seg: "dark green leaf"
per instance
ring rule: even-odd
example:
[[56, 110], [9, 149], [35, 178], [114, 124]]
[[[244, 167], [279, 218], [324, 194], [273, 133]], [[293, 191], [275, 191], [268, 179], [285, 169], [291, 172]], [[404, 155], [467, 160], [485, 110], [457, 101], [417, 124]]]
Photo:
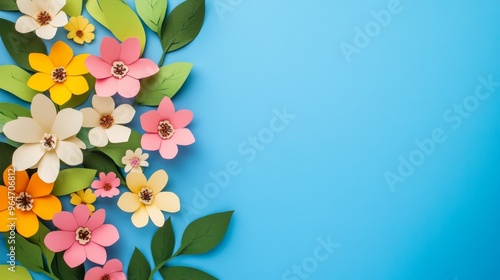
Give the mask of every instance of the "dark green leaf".
[[225, 212], [214, 214], [198, 219], [189, 224], [182, 237], [181, 246], [178, 251], [177, 255], [198, 254], [207, 253], [218, 245], [224, 237], [229, 225], [230, 220], [234, 211]]
[[40, 222], [39, 223], [39, 229], [35, 235], [27, 239], [30, 241], [30, 242], [40, 247], [42, 251], [42, 253], [46, 260], [48, 265], [50, 265], [55, 255], [55, 253], [48, 249], [45, 244], [44, 241], [45, 236], [51, 231], [45, 226], [45, 225]]
[[[16, 148], [8, 144], [1, 142], [0, 143], [0, 174], [3, 174], [4, 170], [12, 164], [12, 158], [13, 154], [16, 149]], [[5, 186], [5, 182], [3, 182], [3, 176], [0, 176], [0, 184]]]
[[16, 119], [21, 116], [24, 117], [30, 117], [30, 111], [26, 108], [22, 106], [16, 104], [10, 103], [0, 103], [0, 133], [3, 133], [3, 129], [4, 125], [8, 122]]
[[86, 80], [89, 86], [89, 90], [86, 92], [80, 95], [73, 95], [69, 101], [64, 104], [60, 106], [60, 109], [69, 108], [74, 108], [82, 104], [88, 99], [92, 92], [94, 88], [95, 84], [95, 79], [92, 75], [88, 74], [87, 74], [83, 76]]
[[167, 9], [167, 0], [135, 0], [136, 8], [139, 15], [144, 22], [151, 30], [159, 35], [161, 34], [161, 30], [164, 20]]
[[159, 270], [164, 280], [216, 280], [218, 279], [207, 273], [197, 269], [189, 267], [179, 266], [174, 266], [170, 267], [163, 267]]
[[90, 186], [94, 179], [96, 175], [96, 169], [75, 168], [71, 168], [60, 171], [58, 176], [54, 184], [54, 187], [52, 193], [53, 195], [58, 196], [68, 195], [77, 191], [82, 190]]
[[20, 262], [24, 266], [28, 269], [37, 272], [41, 272], [45, 271], [42, 256], [42, 252], [41, 248], [36, 245], [31, 243], [23, 237], [17, 233], [16, 238], [16, 260]]
[[30, 71], [33, 71], [29, 63], [28, 57], [30, 53], [41, 53], [46, 54], [47, 52], [46, 48], [42, 40], [32, 32], [24, 34], [19, 33], [15, 29], [15, 24], [9, 21], [0, 18], [0, 35], [5, 46], [11, 57], [23, 68]]
[[104, 154], [97, 151], [91, 151], [89, 152], [84, 152], [83, 167], [97, 170], [97, 175], [101, 172], [107, 173], [114, 172], [120, 180], [120, 185], [127, 185], [122, 175], [120, 170], [111, 158]]
[[64, 252], [59, 252], [61, 253], [56, 253], [51, 265], [52, 270], [55, 276], [62, 280], [84, 280], [85, 270], [84, 265], [82, 264], [74, 268], [70, 268], [66, 263], [63, 258]]
[[128, 279], [141, 280], [147, 280], [149, 277], [151, 273], [151, 269], [149, 264], [145, 257], [139, 249], [135, 248], [129, 264], [128, 271], [127, 273]]
[[122, 163], [122, 159], [125, 155], [127, 150], [134, 150], [139, 147], [141, 147], [141, 139], [142, 135], [136, 131], [132, 130], [130, 137], [128, 142], [120, 143], [110, 143], [104, 147], [96, 148], [100, 151], [112, 158], [116, 165], [120, 167], [126, 166]]
[[0, 3], [0, 10], [3, 11], [19, 11], [15, 0], [1, 0]]
[[168, 218], [163, 226], [157, 230], [152, 239], [151, 244], [151, 249], [155, 265], [165, 261], [172, 256], [173, 251], [175, 244], [175, 238], [171, 220], [172, 219]]
[[27, 86], [27, 83], [31, 76], [31, 75], [21, 68], [17, 66], [13, 65], [5, 65], [0, 67], [0, 88], [14, 95], [27, 102], [31, 102], [34, 96], [39, 93]]

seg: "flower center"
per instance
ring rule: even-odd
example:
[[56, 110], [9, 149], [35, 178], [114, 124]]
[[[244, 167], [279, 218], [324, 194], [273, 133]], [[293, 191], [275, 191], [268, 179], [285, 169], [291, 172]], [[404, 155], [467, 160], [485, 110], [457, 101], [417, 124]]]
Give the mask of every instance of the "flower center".
[[112, 185], [109, 183], [105, 183], [103, 187], [104, 190], [108, 191], [112, 189]]
[[26, 192], [21, 192], [16, 198], [16, 205], [17, 209], [19, 209], [23, 211], [30, 211], [33, 207], [34, 199]]
[[114, 64], [113, 65], [111, 70], [111, 74], [115, 77], [119, 79], [122, 79], [127, 74], [129, 70], [127, 66], [121, 61], [116, 61], [112, 63]]
[[44, 136], [42, 140], [40, 140], [40, 142], [44, 148], [48, 151], [50, 151], [56, 147], [56, 144], [57, 138], [55, 135], [51, 134], [44, 133]]
[[37, 16], [37, 22], [41, 25], [43, 26], [49, 24], [49, 23], [51, 20], [52, 19], [49, 13], [45, 11], [41, 11]]
[[82, 38], [84, 34], [82, 30], [77, 30], [76, 32], [76, 36]]
[[135, 157], [131, 159], [130, 162], [130, 163], [132, 167], [138, 167], [140, 164], [140, 159], [139, 159], [136, 157]]
[[112, 126], [114, 122], [114, 118], [110, 115], [102, 115], [100, 119], [100, 126], [106, 129], [111, 127]]
[[143, 187], [139, 193], [139, 198], [141, 202], [147, 205], [151, 205], [153, 201], [153, 191], [150, 189], [146, 187]]
[[79, 227], [76, 231], [76, 235], [75, 240], [79, 242], [81, 245], [85, 245], [89, 242], [90, 242], [91, 237], [91, 233], [89, 229], [86, 227]]
[[160, 121], [157, 130], [158, 128], [158, 135], [163, 139], [169, 139], [174, 135], [175, 131], [172, 124], [169, 121], [165, 120], [164, 121]]
[[109, 274], [107, 274], [103, 275], [100, 279], [101, 280], [110, 280], [111, 279]]
[[59, 68], [55, 68], [52, 72], [52, 78], [55, 82], [60, 83], [66, 81], [67, 75], [65, 68], [61, 67], [57, 67]]

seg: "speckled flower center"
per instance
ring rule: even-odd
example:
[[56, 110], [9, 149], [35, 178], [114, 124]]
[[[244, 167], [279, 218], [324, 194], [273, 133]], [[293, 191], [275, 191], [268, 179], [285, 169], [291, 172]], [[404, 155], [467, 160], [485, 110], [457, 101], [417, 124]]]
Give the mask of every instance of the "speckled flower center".
[[59, 68], [55, 68], [52, 72], [52, 78], [55, 82], [60, 83], [64, 83], [62, 82], [66, 81], [67, 75], [65, 68], [61, 67], [57, 67]]
[[76, 235], [75, 239], [82, 245], [86, 245], [89, 241], [90, 242], [91, 237], [91, 233], [89, 229], [86, 227], [79, 227], [76, 231]]
[[141, 202], [147, 205], [151, 205], [153, 201], [153, 191], [150, 189], [146, 187], [143, 187], [139, 193], [138, 195]]
[[26, 192], [21, 192], [16, 198], [16, 207], [22, 211], [30, 211], [33, 207], [34, 200], [31, 195], [30, 195]]
[[163, 139], [169, 139], [174, 135], [175, 131], [172, 124], [168, 121], [166, 120], [162, 120], [164, 121], [160, 121], [157, 130], [158, 128], [158, 135]]
[[103, 187], [104, 190], [107, 191], [111, 190], [112, 189], [112, 185], [109, 183], [105, 183]]
[[100, 126], [106, 129], [111, 127], [112, 126], [114, 122], [114, 118], [110, 115], [102, 115], [100, 119]]
[[129, 70], [127, 66], [121, 61], [115, 61], [112, 66], [111, 73], [113, 76], [119, 79], [122, 79], [127, 74]]
[[40, 25], [45, 26], [43, 25], [48, 25], [52, 19], [49, 13], [45, 11], [41, 11], [37, 16], [37, 21]]
[[130, 163], [132, 167], [138, 167], [140, 164], [140, 159], [139, 159], [136, 157], [135, 157], [131, 159], [130, 162]]
[[80, 38], [82, 38], [84, 34], [82, 30], [77, 30], [76, 32], [76, 36]]
[[109, 274], [107, 274], [103, 275], [100, 279], [101, 280], [110, 280], [111, 279]]
[[55, 135], [45, 133], [44, 136], [40, 142], [44, 148], [48, 151], [52, 151], [51, 150], [56, 148], [56, 144], [57, 138]]

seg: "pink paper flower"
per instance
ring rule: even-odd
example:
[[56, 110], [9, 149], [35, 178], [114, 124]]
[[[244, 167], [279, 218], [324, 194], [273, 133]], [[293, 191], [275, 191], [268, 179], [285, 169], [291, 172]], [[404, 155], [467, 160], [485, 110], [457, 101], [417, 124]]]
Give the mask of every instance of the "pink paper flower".
[[141, 48], [138, 38], [130, 38], [126, 40], [121, 44], [116, 40], [110, 37], [106, 37], [101, 41], [100, 51], [101, 57], [92, 55], [87, 58], [85, 63], [91, 75], [96, 78], [95, 90], [97, 95], [103, 97], [107, 97], [112, 96], [117, 93], [126, 98], [130, 98], [134, 97], [138, 94], [140, 87], [139, 79], [151, 76], [157, 73], [159, 70], [158, 66], [152, 61], [144, 58], [140, 58]]
[[92, 188], [96, 190], [94, 192], [96, 196], [107, 197], [111, 198], [114, 196], [118, 195], [120, 192], [118, 188], [120, 184], [120, 180], [119, 179], [114, 172], [110, 172], [106, 175], [104, 172], [100, 172], [99, 176], [99, 180], [95, 180], [91, 185]]
[[88, 207], [84, 205], [77, 205], [73, 211], [73, 213], [65, 211], [60, 212], [55, 215], [53, 219], [54, 225], [61, 230], [48, 233], [44, 240], [45, 245], [53, 252], [58, 252], [65, 251], [63, 257], [68, 266], [73, 268], [85, 262], [87, 259], [95, 263], [104, 264], [107, 259], [107, 254], [104, 248], [113, 245], [119, 238], [119, 234], [115, 226], [108, 224], [103, 224], [106, 216], [104, 209], [97, 210], [89, 219], [90, 211]]
[[86, 272], [84, 280], [100, 280], [104, 279], [111, 280], [126, 280], [126, 276], [123, 270], [123, 265], [120, 260], [116, 259], [112, 259], [104, 264], [103, 268], [98, 267], [94, 267]]
[[141, 115], [140, 120], [142, 128], [147, 132], [141, 137], [141, 145], [143, 149], [151, 151], [159, 150], [162, 157], [166, 159], [172, 159], [178, 154], [178, 145], [186, 146], [195, 143], [195, 138], [189, 129], [185, 128], [193, 119], [193, 113], [188, 110], [180, 110], [176, 112], [173, 104], [169, 97], [164, 97], [161, 102], [157, 111], [153, 110], [147, 112]]

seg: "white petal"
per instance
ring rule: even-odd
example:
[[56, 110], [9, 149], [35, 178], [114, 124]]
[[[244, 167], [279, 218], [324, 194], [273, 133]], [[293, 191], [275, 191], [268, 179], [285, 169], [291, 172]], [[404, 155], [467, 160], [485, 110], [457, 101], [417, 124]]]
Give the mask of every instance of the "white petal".
[[89, 140], [91, 144], [97, 147], [103, 147], [107, 145], [108, 143], [108, 137], [105, 131], [102, 127], [99, 126], [94, 128], [89, 131]]
[[3, 129], [5, 136], [10, 139], [16, 142], [23, 143], [39, 143], [42, 139], [44, 135], [44, 131], [36, 121], [30, 118], [23, 117], [19, 117], [17, 120], [13, 120], [6, 123]]
[[58, 157], [55, 151], [51, 151], [46, 153], [45, 154], [40, 161], [38, 165], [38, 174], [41, 179], [45, 182], [47, 183], [51, 183], [55, 181], [58, 175], [60, 167], [60, 162]]
[[92, 99], [92, 104], [93, 108], [97, 111], [98, 114], [103, 115], [110, 115], [112, 114], [114, 109], [115, 109], [115, 103], [112, 97], [102, 97], [95, 95], [94, 95]]
[[86, 149], [86, 144], [81, 140], [75, 136], [68, 138], [64, 140], [64, 141], [73, 143], [79, 147], [81, 149]]
[[56, 35], [57, 29], [58, 28], [51, 26], [53, 25], [48, 24], [40, 27], [35, 31], [36, 35], [42, 39], [48, 40], [52, 39]]
[[127, 127], [120, 125], [114, 125], [109, 128], [105, 130], [107, 137], [111, 143], [120, 143], [127, 142], [129, 139], [131, 133], [131, 129]]
[[36, 30], [40, 28], [40, 24], [33, 18], [30, 16], [26, 15], [22, 16], [16, 21], [15, 26], [16, 31], [20, 33], [27, 33]]
[[95, 109], [91, 108], [84, 108], [79, 111], [83, 113], [83, 127], [96, 127], [100, 125], [100, 115]]
[[54, 16], [50, 22], [50, 26], [51, 25], [55, 27], [61, 27], [65, 26], [68, 22], [68, 18], [65, 12], [61, 11], [55, 16]]
[[163, 226], [165, 219], [163, 214], [160, 210], [156, 205], [150, 205], [145, 207], [151, 219], [156, 226], [159, 227]]
[[127, 163], [124, 169], [125, 173], [128, 173], [132, 168], [131, 164], [128, 163], [128, 165]]
[[52, 128], [52, 133], [56, 135], [59, 140], [64, 140], [75, 135], [80, 131], [83, 121], [83, 114], [79, 111], [69, 108], [67, 108], [60, 111], [57, 115]]
[[38, 94], [33, 98], [30, 110], [31, 110], [31, 114], [34, 120], [41, 126], [44, 131], [49, 132], [51, 131], [54, 122], [57, 114], [56, 109], [52, 101], [46, 96], [42, 94]]
[[69, 142], [63, 141], [59, 141], [57, 144], [56, 149], [55, 149], [58, 157], [65, 163], [69, 165], [74, 166], [82, 163], [83, 161], [83, 155], [81, 149], [76, 144]]
[[116, 108], [112, 114], [115, 123], [118, 124], [125, 124], [130, 122], [133, 118], [135, 114], [135, 110], [131, 105], [127, 104], [122, 104]]
[[17, 4], [18, 8], [20, 11], [21, 12], [32, 17], [32, 18], [36, 18], [40, 11], [38, 7], [30, 0], [17, 0]]
[[31, 168], [37, 164], [46, 152], [46, 151], [40, 143], [34, 144], [26, 144], [22, 145], [18, 148], [16, 150], [13, 155], [12, 161], [13, 167], [17, 170], [23, 170]]
[[149, 220], [149, 216], [145, 206], [141, 206], [136, 212], [134, 212], [131, 218], [132, 222], [137, 228], [141, 228], [147, 225]]
[[180, 201], [178, 196], [172, 192], [159, 192], [155, 197], [153, 203], [158, 206], [160, 210], [172, 213], [177, 213], [180, 209]]
[[33, 3], [41, 10], [46, 11], [52, 16], [57, 14], [66, 4], [66, 0], [33, 0]]

